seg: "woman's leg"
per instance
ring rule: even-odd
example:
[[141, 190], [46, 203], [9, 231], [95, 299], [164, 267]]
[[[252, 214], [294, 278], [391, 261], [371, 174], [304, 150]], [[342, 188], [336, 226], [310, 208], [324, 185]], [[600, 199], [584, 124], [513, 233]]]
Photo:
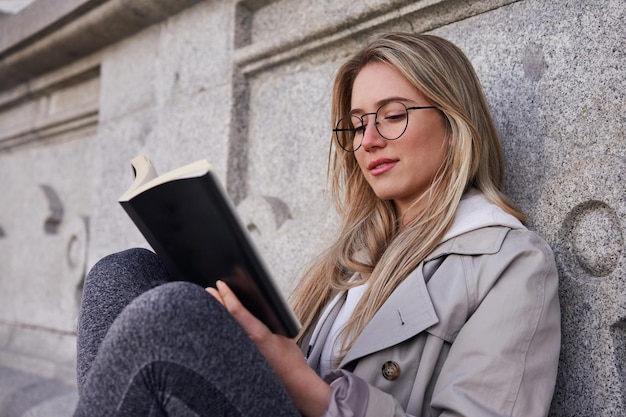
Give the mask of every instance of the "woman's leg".
[[113, 322], [124, 308], [135, 298], [150, 289], [169, 281], [169, 275], [155, 254], [145, 249], [136, 248], [110, 255], [99, 261], [91, 270], [85, 279], [77, 329], [77, 376], [79, 395], [82, 390], [86, 377], [100, 345]]
[[93, 361], [84, 377], [76, 416], [134, 416], [138, 415], [157, 416], [173, 415], [208, 416], [299, 416], [284, 388], [263, 357], [227, 311], [199, 286], [182, 282], [164, 284], [149, 290], [134, 299], [118, 316], [108, 330]]

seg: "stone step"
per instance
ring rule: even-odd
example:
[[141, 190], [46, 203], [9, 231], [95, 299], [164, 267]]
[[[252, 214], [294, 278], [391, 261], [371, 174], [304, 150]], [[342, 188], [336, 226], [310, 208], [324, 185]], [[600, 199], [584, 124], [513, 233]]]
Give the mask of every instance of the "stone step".
[[0, 417], [67, 417], [72, 415], [78, 399], [76, 388], [57, 380], [50, 379], [4, 366], [0, 366]]

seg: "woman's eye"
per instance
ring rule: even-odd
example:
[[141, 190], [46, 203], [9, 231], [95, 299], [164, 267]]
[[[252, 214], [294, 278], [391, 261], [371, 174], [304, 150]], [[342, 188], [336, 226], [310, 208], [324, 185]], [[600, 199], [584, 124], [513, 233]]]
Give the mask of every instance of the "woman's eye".
[[404, 112], [400, 113], [393, 113], [385, 115], [384, 119], [387, 121], [393, 122], [396, 121], [403, 121], [406, 117], [406, 113]]
[[353, 130], [355, 135], [360, 135], [364, 134], [366, 127], [365, 125], [360, 125], [362, 126], [355, 126]]

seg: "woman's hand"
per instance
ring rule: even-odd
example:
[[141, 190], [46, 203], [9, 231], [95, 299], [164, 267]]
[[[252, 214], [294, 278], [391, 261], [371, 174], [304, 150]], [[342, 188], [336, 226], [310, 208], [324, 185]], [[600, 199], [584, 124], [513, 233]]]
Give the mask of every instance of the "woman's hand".
[[319, 417], [326, 411], [329, 402], [332, 389], [308, 365], [300, 349], [292, 339], [272, 333], [265, 325], [248, 311], [241, 303], [236, 296], [224, 282], [218, 281], [215, 288], [206, 288], [207, 292], [214, 296], [233, 316], [267, 360], [283, 383], [299, 410], [304, 416]]

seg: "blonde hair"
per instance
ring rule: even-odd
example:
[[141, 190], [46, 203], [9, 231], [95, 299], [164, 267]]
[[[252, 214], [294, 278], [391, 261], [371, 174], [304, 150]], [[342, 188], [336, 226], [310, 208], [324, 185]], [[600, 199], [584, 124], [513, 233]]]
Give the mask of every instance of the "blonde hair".
[[[478, 78], [470, 62], [461, 50], [449, 41], [430, 35], [402, 33], [389, 33], [377, 37], [340, 67], [333, 87], [331, 119], [333, 127], [338, 119], [350, 111], [353, 82], [360, 71], [369, 63], [385, 63], [395, 68], [443, 114], [447, 122], [449, 146], [444, 164], [437, 173], [427, 193], [419, 198], [428, 200], [416, 218], [403, 219], [401, 229], [392, 202], [377, 198], [361, 172], [353, 154], [332, 145], [329, 157], [329, 170], [333, 199], [342, 218], [342, 224], [338, 239], [320, 256], [304, 275], [294, 294], [293, 309], [306, 330], [314, 325], [316, 318], [333, 293], [363, 284], [368, 287], [344, 329], [341, 360], [366, 325], [394, 290], [437, 246], [450, 226], [463, 193], [473, 187], [483, 192], [490, 201], [521, 220], [525, 217], [500, 191], [503, 178], [503, 157], [497, 133]], [[360, 273], [360, 279], [354, 280], [354, 273]]]

